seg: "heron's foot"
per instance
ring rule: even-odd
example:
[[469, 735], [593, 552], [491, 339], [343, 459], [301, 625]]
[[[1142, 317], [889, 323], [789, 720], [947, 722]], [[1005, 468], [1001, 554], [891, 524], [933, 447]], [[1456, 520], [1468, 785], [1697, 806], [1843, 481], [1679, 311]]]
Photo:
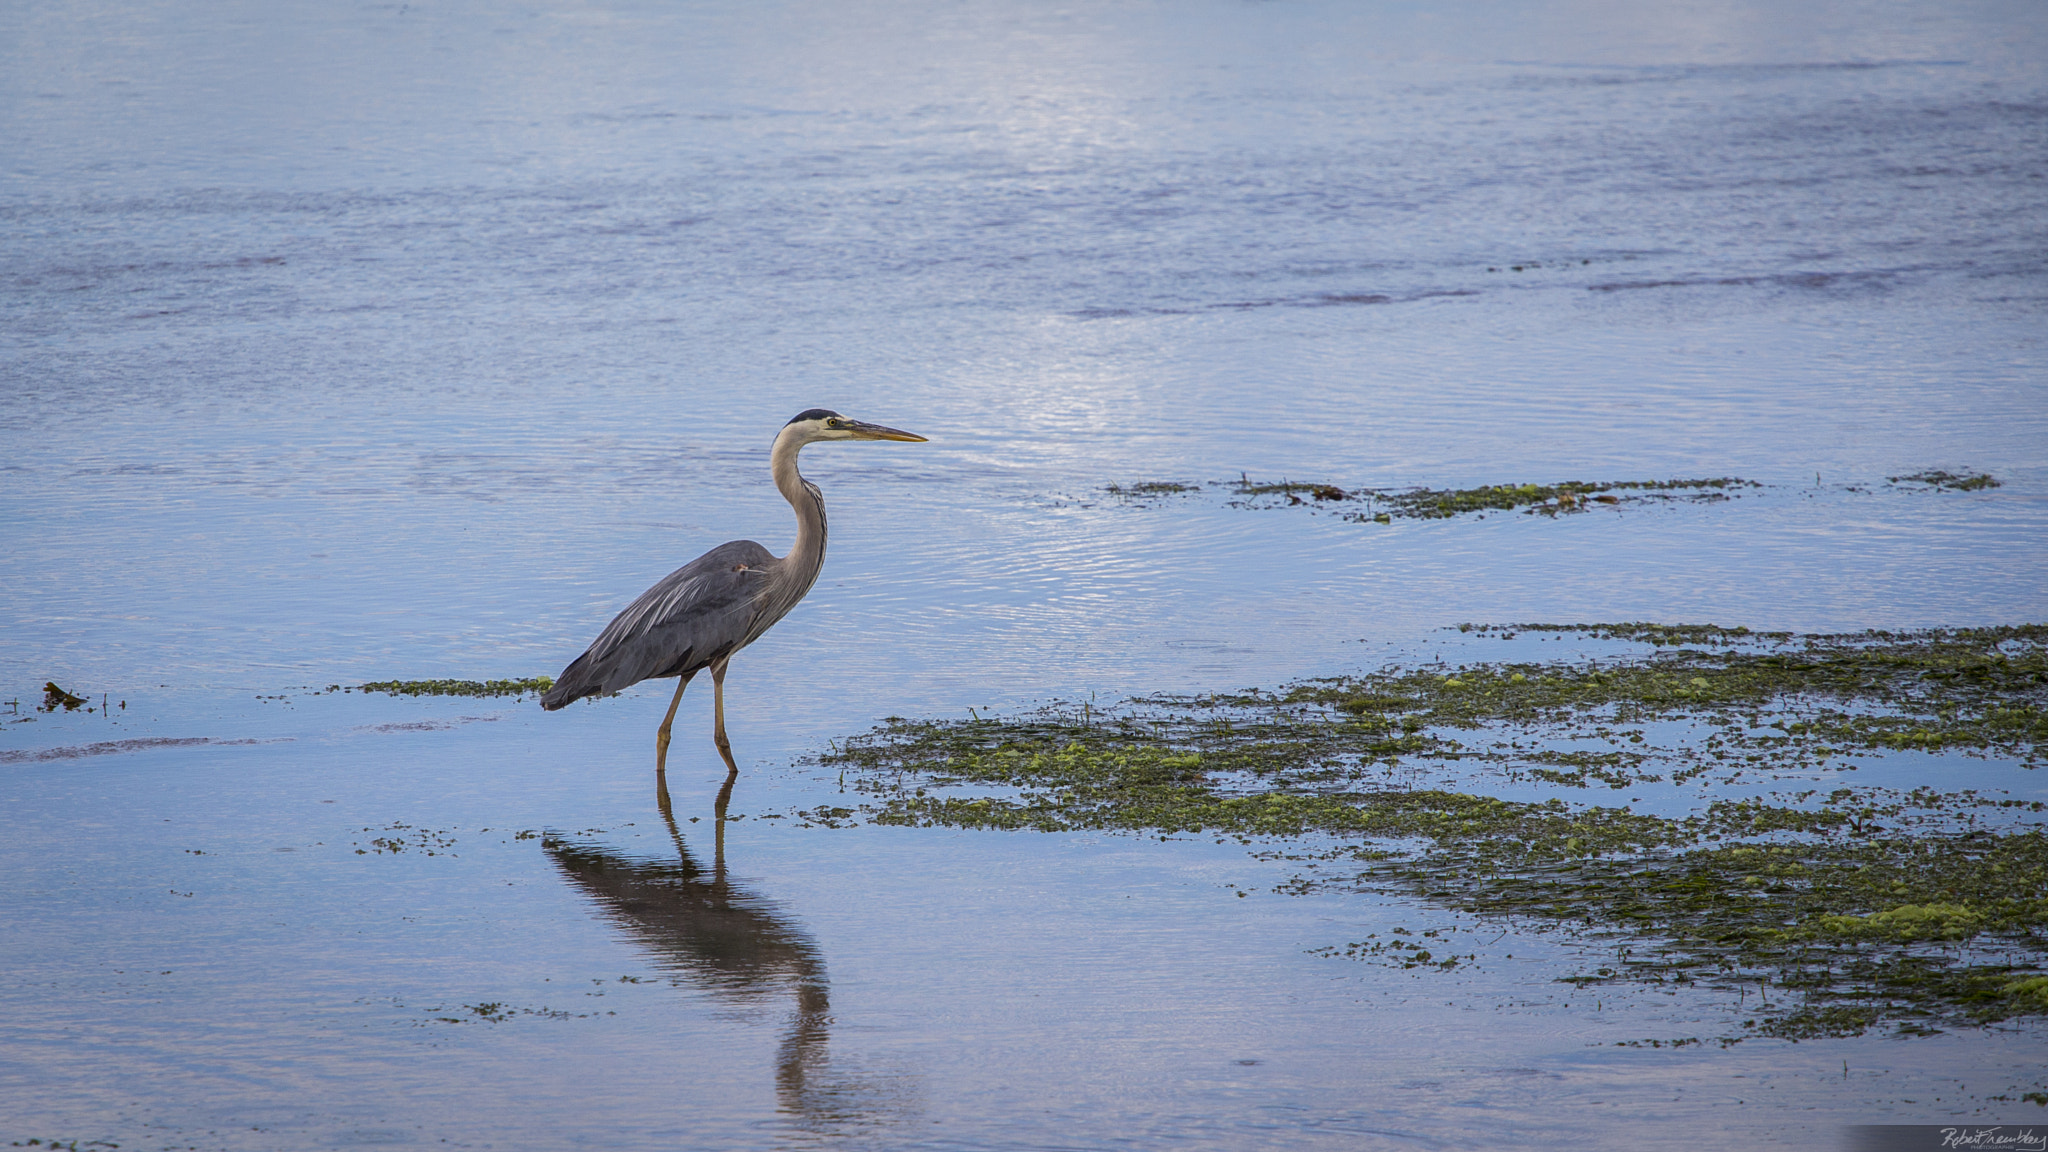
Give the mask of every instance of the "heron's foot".
[[665, 773], [665, 763], [666, 755], [670, 742], [670, 731], [665, 727], [657, 732], [657, 775], [659, 776]]
[[739, 775], [739, 770], [731, 750], [729, 743], [721, 741], [718, 745], [718, 749], [728, 769], [727, 788], [731, 788], [731, 782]]

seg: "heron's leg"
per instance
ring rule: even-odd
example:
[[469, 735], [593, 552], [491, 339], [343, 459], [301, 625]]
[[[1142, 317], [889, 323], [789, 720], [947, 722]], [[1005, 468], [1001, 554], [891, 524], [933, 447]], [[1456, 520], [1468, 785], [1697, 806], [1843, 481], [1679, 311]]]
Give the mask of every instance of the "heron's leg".
[[685, 688], [694, 673], [687, 673], [679, 676], [677, 689], [657, 734], [657, 777], [665, 775], [665, 758], [671, 737], [671, 726]]
[[728, 665], [726, 661], [721, 661], [710, 666], [714, 682], [715, 708], [715, 743], [723, 755], [733, 773], [737, 773], [737, 769], [733, 762], [730, 749], [730, 743], [725, 730], [723, 711], [723, 683]]
[[721, 756], [728, 768], [728, 774], [715, 800], [715, 862], [716, 874], [722, 883], [724, 874], [723, 845], [728, 804], [739, 772], [723, 723], [723, 705], [722, 686], [727, 664], [723, 661], [712, 665], [715, 703], [715, 742]]

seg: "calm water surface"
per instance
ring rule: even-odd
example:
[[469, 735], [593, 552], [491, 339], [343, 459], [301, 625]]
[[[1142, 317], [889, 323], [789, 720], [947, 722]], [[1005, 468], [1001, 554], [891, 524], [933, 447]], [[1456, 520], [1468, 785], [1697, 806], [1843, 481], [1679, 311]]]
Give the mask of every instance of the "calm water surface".
[[[0, 911], [0, 1136], [187, 1148], [466, 1147], [1657, 1147], [1698, 1138], [1808, 1146], [1849, 1122], [2030, 1119], [2048, 1049], [2039, 1030], [1682, 1050], [1615, 1049], [1614, 1041], [1728, 1033], [1741, 1003], [1573, 990], [1571, 941], [1508, 936], [1471, 970], [1423, 977], [1308, 954], [1386, 926], [1454, 921], [1445, 911], [1355, 897], [1274, 895], [1287, 867], [1203, 841], [797, 827], [785, 814], [839, 795], [809, 756], [882, 718], [1258, 684], [1482, 650], [1446, 627], [1465, 621], [1661, 620], [1825, 631], [2048, 620], [2048, 26], [2032, 3], [1490, 4], [303, 5], [26, 3], [0, 10], [0, 639], [7, 885]], [[664, 688], [553, 715], [506, 701], [393, 701], [307, 691], [371, 679], [552, 674], [635, 592], [714, 542], [745, 536], [785, 549], [792, 519], [766, 479], [766, 446], [789, 415], [818, 404], [926, 434], [931, 444], [814, 447], [804, 462], [832, 508], [832, 557], [809, 601], [734, 664], [729, 717], [745, 770], [720, 842], [707, 695], [684, 701], [672, 830], [653, 801], [649, 751]], [[1151, 504], [1110, 498], [1106, 484], [1239, 478], [1393, 487], [1737, 475], [1766, 485], [1728, 503], [1378, 525], [1229, 507], [1221, 489]], [[2033, 773], [1929, 759], [1885, 768], [1899, 779], [1979, 779], [2041, 797]], [[1936, 495], [1886, 480], [1931, 468], [1993, 472], [2002, 488]], [[49, 678], [117, 704], [111, 715], [29, 711]]]

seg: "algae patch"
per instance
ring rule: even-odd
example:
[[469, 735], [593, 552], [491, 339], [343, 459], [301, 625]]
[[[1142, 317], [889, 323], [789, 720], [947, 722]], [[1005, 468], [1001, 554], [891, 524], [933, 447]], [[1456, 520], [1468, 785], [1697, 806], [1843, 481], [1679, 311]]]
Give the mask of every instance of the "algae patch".
[[[1281, 891], [1397, 891], [1522, 931], [1562, 931], [1615, 954], [1594, 971], [1561, 976], [1574, 983], [1773, 988], [1785, 991], [1740, 1022], [1747, 1032], [1788, 1037], [1854, 1034], [1885, 1023], [1908, 1033], [2042, 1014], [2048, 994], [2048, 851], [2039, 802], [1992, 791], [1843, 787], [1729, 796], [1716, 790], [1803, 777], [1854, 756], [1960, 751], [2037, 766], [2048, 738], [2048, 629], [2041, 626], [1801, 637], [1698, 625], [1519, 626], [1646, 643], [1650, 652], [1611, 659], [1394, 668], [1230, 695], [1140, 698], [1111, 713], [1055, 708], [1018, 717], [892, 722], [824, 756], [864, 798], [858, 816], [876, 824], [1052, 831], [1087, 829], [1166, 836], [1200, 833], [1282, 845], [1274, 854], [1303, 866]], [[1379, 939], [1334, 952], [1406, 968], [1454, 968], [1470, 954]], [[1532, 789], [1654, 788], [1681, 805], [1675, 814], [1529, 795]], [[826, 826], [856, 818], [851, 807], [823, 807], [803, 815]]]
[[1756, 482], [1730, 477], [1652, 481], [1568, 481], [1550, 484], [1497, 484], [1465, 489], [1414, 488], [1405, 490], [1345, 489], [1333, 484], [1296, 482], [1256, 483], [1243, 478], [1233, 487], [1234, 507], [1263, 508], [1312, 503], [1365, 503], [1367, 510], [1346, 513], [1344, 518], [1356, 522], [1389, 522], [1392, 518], [1447, 519], [1470, 513], [1517, 511], [1548, 516], [1584, 512], [1594, 507], [1660, 501], [1724, 501], [1740, 490], [1763, 487]]
[[1140, 481], [1127, 484], [1109, 484], [1103, 490], [1113, 496], [1131, 499], [1141, 499], [1198, 493], [1201, 489], [1200, 484], [1165, 481]]
[[[1388, 524], [1397, 519], [1434, 520], [1512, 512], [1553, 518], [1597, 509], [1657, 504], [1722, 502], [1765, 489], [1761, 482], [1731, 476], [1650, 480], [1624, 480], [1499, 483], [1468, 488], [1401, 488], [1347, 487], [1326, 480], [1254, 480], [1242, 473], [1236, 480], [1199, 482], [1150, 480], [1110, 483], [1100, 490], [1127, 506], [1149, 507], [1164, 499], [1219, 493], [1227, 507], [1256, 510], [1296, 507], [1328, 510], [1351, 522]], [[1977, 492], [2003, 486], [1990, 474], [1928, 470], [1885, 478], [1893, 488], [1921, 492]], [[1845, 491], [1868, 494], [1870, 488], [1852, 484]]]
[[[1551, 484], [1492, 485], [1469, 489], [1418, 489], [1370, 496], [1375, 505], [1386, 505], [1391, 515], [1422, 519], [1445, 519], [1468, 513], [1512, 511], [1550, 516], [1584, 512], [1595, 506], [1683, 500], [1697, 502], [1727, 500], [1744, 488], [1761, 488], [1759, 483], [1735, 477], [1654, 481], [1587, 482], [1573, 481]], [[1364, 515], [1352, 514], [1349, 519], [1364, 520]]]
[[1927, 489], [1957, 491], [1979, 491], [2002, 486], [2000, 482], [1987, 473], [1956, 474], [1940, 470], [1928, 470], [1908, 475], [1887, 477], [1888, 482], [1897, 485], [1920, 485]]
[[1674, 501], [1707, 502], [1727, 500], [1745, 490], [1763, 488], [1758, 482], [1733, 477], [1628, 481], [1574, 481], [1487, 485], [1464, 489], [1344, 487], [1327, 481], [1254, 481], [1242, 474], [1236, 481], [1199, 483], [1155, 480], [1108, 484], [1102, 491], [1124, 503], [1145, 507], [1163, 498], [1195, 496], [1211, 490], [1225, 495], [1228, 507], [1259, 510], [1295, 506], [1332, 508], [1352, 522], [1390, 523], [1395, 519], [1448, 519], [1467, 514], [1517, 511], [1554, 517], [1602, 507]]
[[551, 677], [542, 676], [529, 679], [477, 681], [451, 679], [373, 682], [351, 687], [336, 685], [329, 686], [329, 691], [379, 692], [394, 695], [419, 696], [456, 696], [469, 697], [522, 696], [529, 693], [542, 695], [555, 683]]
[[[400, 1011], [421, 1013], [401, 1021], [415, 1028], [437, 1025], [502, 1024], [521, 1018], [553, 1020], [583, 1020], [618, 1016], [617, 1011], [592, 1008], [586, 1011], [574, 1011], [546, 1006], [518, 1006], [502, 1000], [482, 1000], [453, 1007], [444, 1004], [413, 1009], [401, 999], [394, 997], [377, 1001]], [[637, 978], [620, 976], [620, 982], [643, 983]], [[586, 996], [603, 996], [604, 991], [586, 992]], [[607, 981], [592, 980], [601, 989]], [[357, 1003], [372, 1003], [366, 998]]]
[[1682, 851], [1521, 866], [1480, 853], [1428, 853], [1322, 884], [1402, 887], [1474, 914], [1527, 927], [1568, 929], [1612, 949], [1612, 959], [1593, 972], [1567, 976], [1571, 983], [1773, 987], [1794, 994], [1742, 1021], [1748, 1031], [1790, 1038], [1856, 1034], [1886, 1022], [1911, 1035], [1946, 1025], [1982, 1025], [2048, 1010], [2035, 992], [2048, 951], [2048, 838], [2037, 830], [1878, 837], [1833, 836], [1793, 842], [1701, 846]]
[[[516, 1007], [500, 1001], [485, 1001], [473, 1004], [465, 1004], [453, 1010], [438, 1006], [423, 1010], [430, 1014], [424, 1022], [452, 1024], [485, 1023], [503, 1023], [518, 1017], [530, 1017], [555, 1020], [590, 1019], [600, 1016], [599, 1011], [575, 1012], [547, 1007]], [[603, 1011], [603, 1016], [616, 1016], [616, 1011]], [[432, 1015], [451, 1012], [455, 1014]]]
[[355, 855], [382, 854], [396, 855], [412, 850], [429, 857], [441, 855], [457, 856], [452, 850], [457, 841], [452, 831], [420, 828], [401, 822], [395, 822], [385, 827], [368, 827], [357, 830], [362, 833], [378, 833], [367, 842], [367, 848], [362, 841], [351, 841]]

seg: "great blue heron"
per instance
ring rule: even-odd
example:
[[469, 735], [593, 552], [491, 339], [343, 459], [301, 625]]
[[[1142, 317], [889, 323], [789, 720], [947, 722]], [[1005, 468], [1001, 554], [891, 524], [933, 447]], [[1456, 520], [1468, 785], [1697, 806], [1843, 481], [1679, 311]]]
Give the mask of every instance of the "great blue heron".
[[736, 773], [723, 720], [723, 683], [730, 658], [788, 613], [808, 592], [823, 567], [827, 530], [821, 490], [799, 475], [797, 454], [808, 443], [842, 440], [926, 441], [925, 437], [848, 418], [827, 409], [810, 409], [792, 418], [776, 437], [769, 463], [776, 486], [797, 513], [797, 538], [787, 556], [778, 558], [754, 540], [735, 541], [720, 545], [662, 579], [617, 615], [584, 653], [570, 663], [541, 702], [546, 710], [558, 709], [585, 696], [615, 693], [645, 679], [678, 677], [676, 692], [657, 734], [657, 773], [664, 772], [672, 722], [687, 684], [698, 671], [709, 667], [715, 685], [715, 743], [732, 773]]

